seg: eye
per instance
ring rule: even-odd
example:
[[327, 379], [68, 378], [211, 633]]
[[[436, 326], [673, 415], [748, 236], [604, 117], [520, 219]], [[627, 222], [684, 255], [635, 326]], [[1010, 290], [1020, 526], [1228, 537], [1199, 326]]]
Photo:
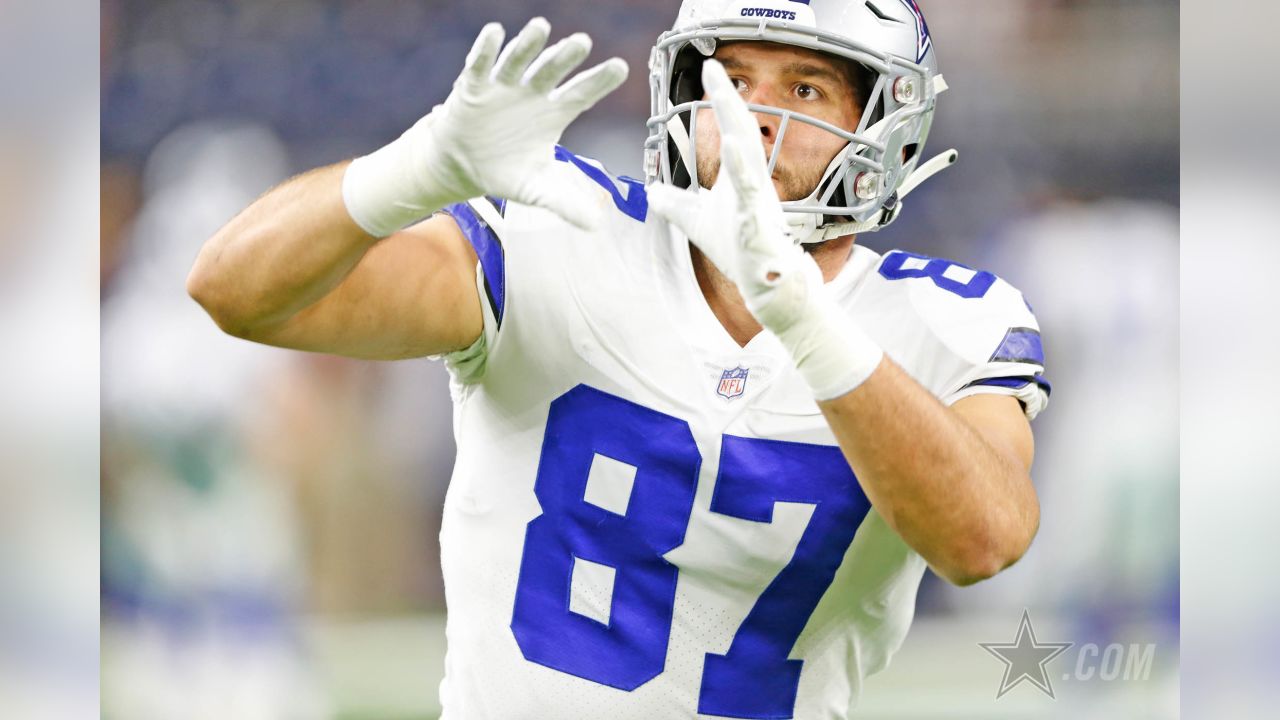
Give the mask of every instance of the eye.
[[732, 77], [731, 81], [734, 87], [739, 93], [744, 94], [748, 93], [748, 86], [746, 81], [739, 77]]
[[811, 85], [802, 83], [796, 86], [795, 90], [796, 96], [803, 100], [815, 100], [822, 97], [822, 93], [818, 89]]

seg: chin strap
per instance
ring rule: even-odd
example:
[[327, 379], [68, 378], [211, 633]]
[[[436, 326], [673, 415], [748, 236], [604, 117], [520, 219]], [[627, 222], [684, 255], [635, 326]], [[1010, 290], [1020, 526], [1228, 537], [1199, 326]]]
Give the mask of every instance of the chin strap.
[[902, 209], [903, 201], [913, 190], [930, 177], [955, 163], [958, 158], [958, 150], [951, 149], [937, 155], [918, 167], [903, 183], [898, 190], [885, 205], [878, 216], [863, 222], [854, 222], [832, 223], [815, 230], [801, 242], [805, 244], [813, 244], [823, 242], [846, 235], [874, 231], [887, 226], [896, 220]]

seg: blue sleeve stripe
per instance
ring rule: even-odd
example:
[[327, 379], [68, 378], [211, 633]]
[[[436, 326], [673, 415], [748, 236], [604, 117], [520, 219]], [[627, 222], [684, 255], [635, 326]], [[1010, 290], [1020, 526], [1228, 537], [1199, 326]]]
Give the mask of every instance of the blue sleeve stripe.
[[1044, 355], [1039, 331], [1031, 328], [1016, 327], [1009, 329], [1000, 344], [990, 358], [990, 362], [1014, 362], [1044, 365]]
[[616, 180], [626, 187], [625, 198], [614, 179], [603, 170], [587, 162], [560, 145], [556, 145], [554, 151], [556, 160], [567, 162], [575, 166], [591, 179], [609, 192], [616, 207], [626, 215], [643, 223], [647, 215], [647, 195], [642, 181], [620, 175]]
[[970, 383], [961, 390], [977, 386], [989, 386], [1013, 389], [1020, 389], [1033, 382], [1049, 395], [1052, 389], [1051, 384], [1041, 376], [1030, 376], [985, 378]]
[[499, 215], [505, 217], [505, 212], [507, 201], [503, 198], [499, 198], [491, 196], [484, 196], [484, 199], [490, 203], [495, 209]]
[[[478, 256], [484, 277], [486, 293], [499, 325], [502, 321], [505, 298], [505, 265], [503, 248], [500, 240], [489, 225], [483, 221], [466, 202], [446, 206], [443, 211], [452, 216]], [[504, 201], [499, 209], [505, 209]]]

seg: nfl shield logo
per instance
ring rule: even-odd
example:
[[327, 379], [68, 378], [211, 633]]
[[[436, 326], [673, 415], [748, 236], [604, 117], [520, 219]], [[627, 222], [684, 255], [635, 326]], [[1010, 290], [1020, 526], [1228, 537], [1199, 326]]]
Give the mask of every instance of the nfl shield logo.
[[749, 371], [750, 370], [740, 367], [724, 371], [718, 385], [717, 394], [728, 399], [733, 399], [743, 394]]

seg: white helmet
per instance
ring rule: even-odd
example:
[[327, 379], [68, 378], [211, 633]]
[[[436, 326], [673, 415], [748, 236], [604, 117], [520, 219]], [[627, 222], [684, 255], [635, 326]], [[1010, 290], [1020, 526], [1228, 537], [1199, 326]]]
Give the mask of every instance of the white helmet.
[[803, 113], [763, 105], [749, 104], [752, 111], [781, 117], [769, 164], [772, 173], [789, 122], [802, 122], [817, 126], [849, 141], [830, 163], [818, 185], [807, 198], [782, 203], [795, 241], [805, 243], [820, 242], [851, 233], [874, 231], [892, 223], [901, 209], [901, 199], [925, 178], [954, 162], [958, 154], [952, 149], [917, 168], [932, 120], [937, 94], [944, 90], [927, 24], [915, 0], [683, 0], [674, 28], [659, 37], [650, 57], [651, 114], [645, 146], [646, 182], [660, 181], [687, 188], [696, 174], [696, 110], [711, 104], [702, 100], [701, 63], [724, 41], [756, 40], [785, 44], [830, 54], [856, 62], [874, 78], [857, 131], [851, 133]]

